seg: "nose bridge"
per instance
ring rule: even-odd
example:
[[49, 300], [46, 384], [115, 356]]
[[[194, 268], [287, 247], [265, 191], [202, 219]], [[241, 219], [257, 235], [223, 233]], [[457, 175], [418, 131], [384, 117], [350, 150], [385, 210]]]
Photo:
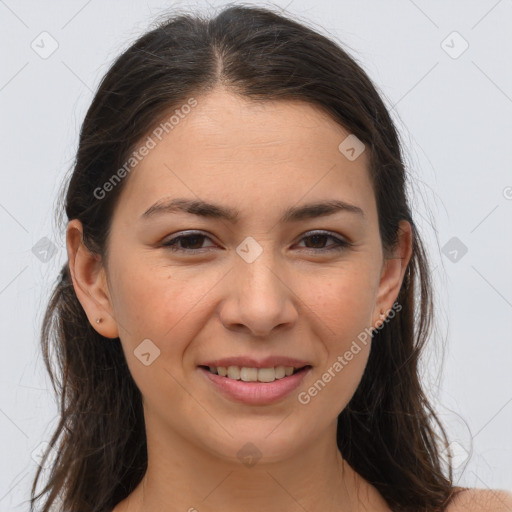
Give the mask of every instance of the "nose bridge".
[[244, 288], [257, 299], [264, 298], [267, 304], [276, 299], [276, 295], [282, 294], [280, 288], [282, 285], [276, 274], [278, 274], [278, 264], [269, 243], [267, 248], [258, 255], [254, 260], [248, 261], [242, 258], [235, 265], [235, 272], [239, 273]]
[[246, 240], [239, 245], [233, 267], [229, 296], [223, 309], [222, 318], [226, 326], [243, 325], [255, 334], [262, 335], [268, 334], [275, 326], [292, 323], [296, 319], [297, 314], [292, 297], [292, 293], [284, 283], [284, 279], [280, 274], [281, 266], [275, 256], [271, 243], [260, 244], [253, 239]]

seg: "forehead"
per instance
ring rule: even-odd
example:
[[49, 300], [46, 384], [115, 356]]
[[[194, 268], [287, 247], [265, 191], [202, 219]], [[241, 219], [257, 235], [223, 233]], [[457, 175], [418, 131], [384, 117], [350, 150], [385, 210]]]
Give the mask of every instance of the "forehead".
[[[130, 173], [120, 199], [119, 209], [140, 214], [154, 202], [164, 197], [187, 197], [223, 203], [241, 210], [257, 207], [259, 213], [278, 208], [280, 204], [325, 199], [340, 199], [372, 209], [373, 193], [367, 168], [368, 156], [365, 151], [354, 160], [350, 160], [340, 151], [339, 145], [351, 134], [316, 106], [303, 102], [286, 100], [258, 102], [238, 96], [221, 89], [204, 96], [195, 97], [196, 105], [176, 115], [171, 129], [150, 132], [141, 142], [152, 140], [152, 147]], [[161, 116], [164, 124], [175, 111], [179, 106]]]

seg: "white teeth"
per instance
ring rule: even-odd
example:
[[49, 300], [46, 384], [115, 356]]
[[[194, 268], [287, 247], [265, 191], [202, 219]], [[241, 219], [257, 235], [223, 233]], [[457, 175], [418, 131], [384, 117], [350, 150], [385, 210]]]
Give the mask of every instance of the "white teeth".
[[236, 380], [240, 380], [240, 368], [235, 366], [229, 366], [227, 369], [227, 376], [232, 379]]
[[275, 378], [278, 379], [285, 377], [286, 373], [285, 367], [283, 366], [279, 366], [275, 368]]
[[261, 382], [273, 382], [276, 378], [276, 373], [274, 369], [275, 368], [259, 368], [257, 372], [257, 379]]
[[287, 376], [292, 375], [295, 369], [294, 367], [289, 367], [281, 366], [265, 368], [237, 367], [238, 366], [220, 367], [210, 367], [209, 368], [212, 373], [235, 380], [241, 380], [245, 382], [272, 382], [277, 379], [281, 379]]
[[258, 379], [258, 369], [254, 368], [241, 367], [240, 372], [240, 377], [242, 381], [249, 382], [256, 382]]

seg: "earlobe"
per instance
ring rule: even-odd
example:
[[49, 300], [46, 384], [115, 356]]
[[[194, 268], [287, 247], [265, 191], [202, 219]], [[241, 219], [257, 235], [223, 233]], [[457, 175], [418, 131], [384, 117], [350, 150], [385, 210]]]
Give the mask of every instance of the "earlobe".
[[81, 222], [77, 219], [73, 219], [68, 224], [66, 235], [67, 248], [70, 272], [75, 292], [91, 324], [98, 333], [107, 338], [117, 338], [119, 334], [114, 316], [104, 269], [99, 255], [90, 251], [83, 242], [83, 228]]
[[407, 221], [403, 220], [399, 222], [398, 236], [398, 240], [391, 256], [385, 259], [382, 270], [381, 275], [375, 309], [373, 325], [377, 322], [382, 322], [382, 316], [379, 317], [379, 312], [385, 311], [386, 318], [399, 294], [407, 268], [412, 257], [413, 243], [413, 233], [411, 224]]

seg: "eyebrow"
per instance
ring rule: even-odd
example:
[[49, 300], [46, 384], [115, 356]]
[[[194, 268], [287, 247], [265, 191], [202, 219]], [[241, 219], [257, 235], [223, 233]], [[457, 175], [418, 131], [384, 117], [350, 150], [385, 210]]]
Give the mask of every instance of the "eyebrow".
[[[182, 212], [207, 218], [222, 219], [226, 220], [232, 223], [237, 223], [239, 212], [235, 209], [199, 200], [194, 200], [183, 198], [177, 198], [170, 200], [164, 199], [158, 201], [151, 206], [139, 217], [144, 220], [154, 217], [161, 214], [169, 214]], [[341, 200], [330, 200], [291, 207], [284, 212], [280, 220], [281, 223], [287, 223], [331, 215], [340, 212], [346, 212], [355, 214], [365, 217], [363, 210], [359, 207]]]

